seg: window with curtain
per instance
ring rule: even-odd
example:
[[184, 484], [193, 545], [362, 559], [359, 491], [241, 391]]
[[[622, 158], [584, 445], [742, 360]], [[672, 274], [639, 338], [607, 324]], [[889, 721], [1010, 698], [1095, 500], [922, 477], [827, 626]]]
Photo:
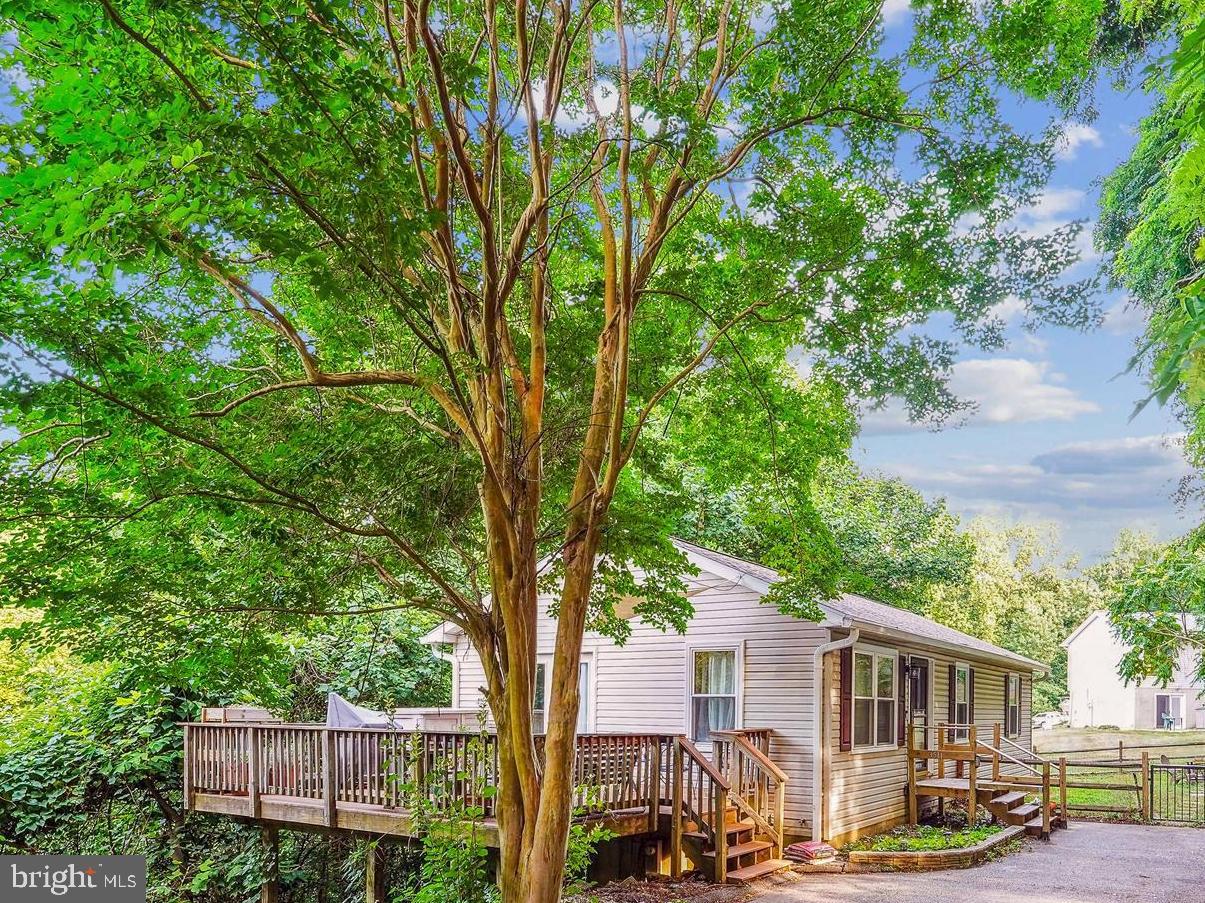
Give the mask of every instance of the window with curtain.
[[691, 738], [697, 742], [709, 741], [713, 730], [733, 730], [736, 724], [737, 688], [736, 665], [736, 650], [697, 650], [693, 652], [691, 708]]
[[535, 684], [533, 698], [533, 732], [537, 734], [543, 734], [545, 730], [546, 703], [545, 698], [546, 667], [545, 663], [537, 663], [535, 673]]
[[1015, 737], [1020, 735], [1021, 715], [1021, 676], [1016, 674], [1008, 674], [1007, 679], [1006, 722], [1006, 736]]
[[855, 650], [853, 664], [853, 743], [855, 747], [895, 746], [897, 742], [896, 708], [897, 704], [896, 681], [896, 652]]

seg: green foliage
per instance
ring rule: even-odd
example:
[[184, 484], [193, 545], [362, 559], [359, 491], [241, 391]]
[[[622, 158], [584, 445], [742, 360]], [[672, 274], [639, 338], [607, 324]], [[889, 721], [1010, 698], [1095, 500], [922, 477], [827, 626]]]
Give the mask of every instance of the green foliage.
[[963, 849], [973, 846], [1003, 831], [1005, 826], [992, 824], [981, 824], [973, 828], [954, 829], [929, 825], [906, 826], [893, 829], [887, 832], [860, 839], [846, 846], [845, 850], [867, 850], [879, 852], [915, 852]]
[[1129, 647], [1122, 661], [1122, 673], [1128, 679], [1136, 681], [1151, 677], [1165, 684], [1179, 677], [1198, 680], [1205, 676], [1205, 530], [1199, 529], [1170, 544], [1158, 555], [1147, 556], [1113, 598], [1109, 607], [1112, 623], [1121, 642]]

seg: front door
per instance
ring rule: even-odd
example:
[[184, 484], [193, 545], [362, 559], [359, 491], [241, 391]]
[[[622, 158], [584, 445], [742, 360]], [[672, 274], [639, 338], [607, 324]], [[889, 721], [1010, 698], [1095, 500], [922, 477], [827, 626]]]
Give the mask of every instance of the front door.
[[[913, 736], [913, 744], [915, 748], [929, 749], [929, 731], [930, 663], [927, 659], [911, 658], [908, 673], [908, 687], [909, 721]], [[917, 761], [917, 771], [927, 768], [927, 760], [922, 759]]]

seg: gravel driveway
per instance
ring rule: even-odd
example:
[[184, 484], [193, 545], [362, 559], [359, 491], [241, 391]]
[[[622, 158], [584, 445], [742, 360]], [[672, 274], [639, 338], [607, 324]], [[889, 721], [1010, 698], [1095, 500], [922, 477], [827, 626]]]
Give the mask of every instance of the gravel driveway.
[[1056, 831], [1051, 841], [1028, 840], [1021, 851], [972, 869], [926, 873], [889, 873], [792, 876], [793, 880], [768, 886], [756, 896], [755, 903], [1124, 903], [1205, 903], [1205, 829], [1120, 825], [1074, 822], [1069, 829]]

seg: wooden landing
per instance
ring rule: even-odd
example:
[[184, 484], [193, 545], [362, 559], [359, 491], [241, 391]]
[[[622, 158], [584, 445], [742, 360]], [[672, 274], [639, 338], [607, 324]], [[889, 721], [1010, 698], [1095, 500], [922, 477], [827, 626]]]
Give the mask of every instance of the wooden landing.
[[[918, 795], [927, 795], [960, 798], [966, 798], [969, 793], [970, 786], [968, 778], [951, 777], [937, 778], [931, 778], [916, 781], [916, 787]], [[977, 791], [1007, 791], [1016, 789], [1015, 783], [993, 781], [989, 779], [983, 779], [976, 782]]]
[[[247, 795], [207, 793], [198, 791], [193, 796], [192, 808], [196, 811], [251, 819], [285, 828], [320, 831], [341, 830], [402, 837], [417, 837], [413, 816], [409, 811], [370, 804], [341, 801], [337, 803], [334, 825], [326, 824], [324, 801], [320, 799], [265, 794], [259, 796], [259, 813], [253, 813], [250, 799]], [[644, 808], [614, 812], [582, 820], [602, 825], [621, 837], [650, 833], [648, 809]], [[480, 820], [481, 837], [487, 847], [498, 847], [498, 827], [494, 817]]]

